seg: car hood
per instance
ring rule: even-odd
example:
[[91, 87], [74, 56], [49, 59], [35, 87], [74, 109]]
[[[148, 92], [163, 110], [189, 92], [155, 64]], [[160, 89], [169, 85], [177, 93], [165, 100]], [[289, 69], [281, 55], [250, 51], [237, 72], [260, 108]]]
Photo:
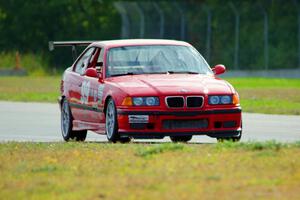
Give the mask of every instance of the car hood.
[[165, 74], [155, 75], [132, 75], [124, 76], [109, 78], [109, 82], [118, 87], [129, 95], [132, 96], [173, 95], [184, 94], [188, 95], [190, 94], [194, 95], [199, 94], [231, 94], [234, 92], [231, 85], [225, 81], [209, 75], [191, 74]]

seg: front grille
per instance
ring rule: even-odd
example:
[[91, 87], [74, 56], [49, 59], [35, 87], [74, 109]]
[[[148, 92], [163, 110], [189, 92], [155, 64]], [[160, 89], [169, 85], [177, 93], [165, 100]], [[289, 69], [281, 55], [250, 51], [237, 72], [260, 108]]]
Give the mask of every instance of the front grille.
[[184, 107], [184, 98], [182, 97], [166, 97], [166, 103], [169, 108], [180, 108]]
[[203, 129], [208, 127], [208, 120], [204, 119], [199, 119], [195, 120], [163, 120], [163, 129], [167, 129], [171, 130], [178, 129]]
[[199, 96], [190, 96], [188, 97], [187, 98], [187, 107], [194, 108], [198, 108], [202, 107], [203, 103], [203, 97]]

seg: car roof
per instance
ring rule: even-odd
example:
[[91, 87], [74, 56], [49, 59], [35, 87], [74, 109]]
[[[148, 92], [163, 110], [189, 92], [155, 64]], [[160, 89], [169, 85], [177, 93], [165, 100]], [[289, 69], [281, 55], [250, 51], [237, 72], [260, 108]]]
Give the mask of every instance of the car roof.
[[183, 41], [172, 40], [160, 39], [123, 39], [121, 40], [113, 40], [101, 41], [92, 43], [93, 46], [97, 46], [109, 48], [116, 47], [129, 46], [148, 45], [171, 45], [188, 46], [192, 46], [188, 43]]

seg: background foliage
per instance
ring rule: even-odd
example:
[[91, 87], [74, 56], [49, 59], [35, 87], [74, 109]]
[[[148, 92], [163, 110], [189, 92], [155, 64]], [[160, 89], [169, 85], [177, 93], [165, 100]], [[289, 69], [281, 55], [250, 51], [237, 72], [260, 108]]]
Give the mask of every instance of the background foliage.
[[[28, 54], [36, 54], [44, 58], [48, 66], [53, 67], [64, 68], [72, 62], [71, 54], [69, 49], [60, 49], [50, 53], [48, 49], [48, 40], [96, 40], [119, 39], [121, 32], [121, 18], [114, 5], [115, 0], [56, 0], [46, 1], [32, 0], [28, 1], [16, 0], [0, 0], [0, 52], [7, 52], [1, 54], [1, 57], [9, 52], [19, 51]], [[293, 1], [275, 0], [271, 1], [247, 0], [242, 1], [232, 0], [240, 12], [240, 51], [239, 55], [240, 69], [262, 69], [264, 65], [263, 13], [261, 8], [266, 8], [269, 19], [269, 39], [270, 69], [297, 68], [298, 51], [297, 24], [298, 8]], [[187, 1], [177, 1], [184, 10], [186, 18], [186, 40], [194, 45], [204, 56], [208, 55], [206, 51], [207, 29], [207, 16], [204, 9], [206, 5], [211, 10], [212, 18], [211, 53], [210, 64], [224, 63], [229, 68], [233, 68], [234, 48], [234, 30], [235, 20], [234, 15], [227, 2], [219, 0], [212, 0], [200, 1], [191, 0]], [[166, 18], [164, 38], [173, 39], [180, 39], [180, 18], [170, 1], [156, 1], [165, 12]], [[151, 7], [145, 7], [146, 17], [145, 38], [158, 38], [158, 18]], [[134, 18], [130, 37], [135, 38], [139, 36], [138, 20]], [[141, 3], [150, 1], [137, 1]]]

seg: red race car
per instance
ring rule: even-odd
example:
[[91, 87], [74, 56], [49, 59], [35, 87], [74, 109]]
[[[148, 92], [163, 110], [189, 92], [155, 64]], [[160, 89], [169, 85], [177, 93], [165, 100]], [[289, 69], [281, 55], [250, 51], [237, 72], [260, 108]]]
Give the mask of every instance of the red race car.
[[173, 142], [187, 142], [195, 135], [207, 135], [221, 140], [228, 139], [237, 141], [241, 138], [242, 130], [241, 110], [238, 93], [229, 83], [215, 76], [225, 72], [225, 66], [217, 65], [211, 69], [205, 60], [197, 50], [188, 43], [180, 41], [168, 40], [113, 40], [97, 42], [88, 41], [82, 42], [50, 42], [49, 46], [52, 50], [56, 46], [71, 46], [76, 57], [76, 46], [88, 46], [75, 61], [73, 65], [65, 70], [61, 83], [61, 95], [59, 99], [59, 104], [61, 108], [61, 129], [64, 140], [73, 139], [79, 141], [84, 141], [88, 130], [107, 135], [107, 139], [112, 142], [128, 142], [133, 138], [149, 138], [161, 139], [168, 135]]

